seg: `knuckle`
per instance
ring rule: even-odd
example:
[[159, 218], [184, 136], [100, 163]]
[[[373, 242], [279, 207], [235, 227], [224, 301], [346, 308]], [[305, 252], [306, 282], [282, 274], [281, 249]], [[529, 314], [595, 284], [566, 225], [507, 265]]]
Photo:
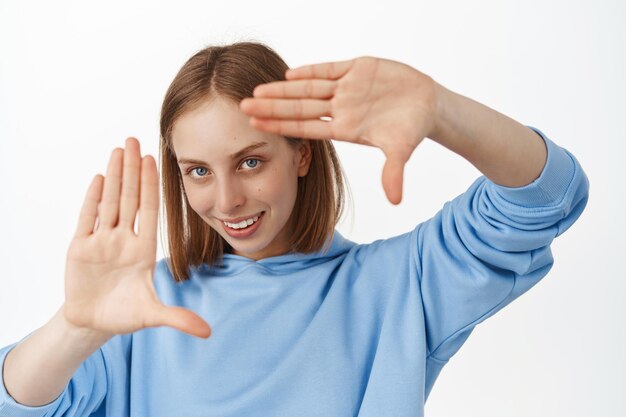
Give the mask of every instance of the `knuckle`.
[[305, 136], [305, 125], [303, 120], [297, 120], [297, 131], [300, 137], [301, 135], [301, 137]]
[[303, 116], [303, 100], [297, 100], [295, 104], [296, 104], [296, 113], [297, 117], [302, 118]]

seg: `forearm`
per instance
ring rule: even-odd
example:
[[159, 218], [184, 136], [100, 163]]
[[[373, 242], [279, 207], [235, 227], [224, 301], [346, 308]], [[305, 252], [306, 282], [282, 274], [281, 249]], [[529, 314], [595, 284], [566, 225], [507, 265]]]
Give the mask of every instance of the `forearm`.
[[531, 129], [499, 112], [473, 100], [451, 91], [436, 82], [438, 115], [434, 130], [428, 137], [465, 158], [494, 183], [510, 187], [518, 187], [526, 185], [538, 178], [546, 162], [547, 152], [543, 139]]
[[3, 374], [3, 381], [8, 393], [19, 403], [30, 406], [39, 406], [48, 404], [59, 396], [79, 366], [109, 338], [85, 332], [71, 327], [64, 319], [60, 308], [51, 320], [10, 351], [5, 359]]

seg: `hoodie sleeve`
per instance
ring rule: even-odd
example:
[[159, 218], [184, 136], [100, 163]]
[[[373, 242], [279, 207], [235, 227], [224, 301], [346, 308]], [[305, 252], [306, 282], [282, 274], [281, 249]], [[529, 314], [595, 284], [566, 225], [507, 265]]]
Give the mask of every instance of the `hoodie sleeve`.
[[532, 287], [551, 269], [554, 260], [549, 246], [554, 238], [566, 231], [580, 216], [587, 203], [589, 182], [579, 163], [573, 155], [550, 140], [538, 129], [528, 126], [544, 139], [547, 149], [547, 161], [539, 177], [527, 186], [513, 188], [497, 185], [484, 176], [477, 179], [468, 190], [443, 206], [435, 216], [417, 228], [417, 247], [416, 260], [425, 318], [427, 344], [430, 359], [444, 363], [458, 351], [476, 325], [491, 316]]
[[[130, 350], [131, 334], [115, 336], [97, 350], [82, 363], [76, 371], [65, 388], [55, 400], [48, 404], [34, 407], [21, 404], [15, 401], [7, 392], [2, 371], [0, 390], [0, 417], [74, 417], [111, 415], [108, 411], [112, 403], [117, 411], [121, 411], [119, 402], [114, 397], [112, 401], [105, 401], [107, 395], [121, 398], [121, 394], [127, 387], [123, 380], [128, 379], [127, 366]], [[3, 370], [6, 356], [20, 342], [30, 336], [32, 332], [20, 341], [4, 347], [0, 351], [0, 370]]]

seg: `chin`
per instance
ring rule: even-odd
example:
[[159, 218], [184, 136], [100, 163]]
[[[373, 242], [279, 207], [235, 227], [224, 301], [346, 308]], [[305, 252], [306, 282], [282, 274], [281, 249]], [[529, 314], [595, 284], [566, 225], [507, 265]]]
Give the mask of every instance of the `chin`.
[[258, 236], [252, 239], [242, 240], [231, 237], [223, 231], [220, 233], [218, 232], [223, 239], [231, 246], [232, 250], [244, 254], [252, 254], [257, 253], [267, 247], [268, 242], [262, 242], [257, 239], [261, 238]]
[[236, 244], [231, 244], [231, 247], [240, 254], [251, 255], [258, 253], [264, 250], [267, 246], [267, 244], [263, 243], [260, 244], [258, 243], [254, 245], [242, 243]]

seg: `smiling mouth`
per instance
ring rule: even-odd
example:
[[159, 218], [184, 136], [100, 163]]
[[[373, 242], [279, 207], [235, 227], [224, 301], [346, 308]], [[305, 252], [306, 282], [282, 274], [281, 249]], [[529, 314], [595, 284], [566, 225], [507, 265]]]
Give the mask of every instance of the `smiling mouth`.
[[245, 229], [251, 226], [257, 222], [262, 217], [263, 213], [262, 211], [261, 213], [253, 216], [245, 220], [243, 220], [239, 222], [234, 222], [236, 223], [231, 222], [223, 221], [224, 224], [231, 229], [238, 230]]
[[[247, 238], [252, 236], [256, 232], [263, 220], [265, 212], [261, 212], [257, 220], [251, 223], [239, 228], [234, 228], [229, 226], [222, 221], [222, 225], [223, 229], [230, 237], [237, 238]], [[244, 222], [240, 222], [240, 224]]]

